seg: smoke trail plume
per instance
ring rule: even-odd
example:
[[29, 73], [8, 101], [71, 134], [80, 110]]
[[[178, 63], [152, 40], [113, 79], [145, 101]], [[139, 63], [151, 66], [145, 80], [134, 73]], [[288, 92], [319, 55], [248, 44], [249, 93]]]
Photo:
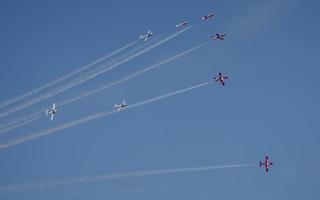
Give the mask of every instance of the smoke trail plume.
[[22, 117], [9, 122], [5, 124], [2, 124], [0, 127], [0, 134], [1, 134], [5, 133], [4, 129], [6, 129], [10, 127], [15, 126], [21, 123], [25, 123], [23, 122], [28, 121], [35, 118], [39, 117], [43, 114], [45, 113], [46, 109], [42, 109], [41, 111], [38, 111]]
[[[33, 122], [35, 120], [31, 120], [33, 119], [46, 111], [46, 108], [45, 108], [40, 111], [31, 114], [9, 122], [0, 126], [0, 134], [2, 134], [15, 128], [20, 127], [29, 123]], [[162, 35], [154, 39], [149, 41], [148, 43], [144, 43], [144, 44], [134, 49], [123, 55], [118, 58], [115, 59], [111, 62], [113, 63], [120, 59], [124, 59], [125, 57], [138, 51], [155, 42], [164, 36]], [[60, 107], [67, 104], [75, 101], [79, 99], [81, 99], [82, 98], [78, 96], [60, 103], [58, 103], [59, 108]], [[88, 96], [92, 95], [104, 89], [100, 88], [93, 91], [96, 91], [94, 92], [91, 90], [87, 92], [85, 96]], [[120, 49], [117, 51], [115, 51], [118, 53]], [[111, 54], [115, 55], [115, 52]], [[107, 88], [106, 86], [105, 90]], [[82, 94], [84, 95], [85, 93]]]
[[30, 123], [40, 118], [41, 116], [38, 115], [38, 116], [33, 117], [29, 119], [23, 121], [19, 123], [15, 124], [11, 126], [9, 126], [5, 128], [0, 130], [0, 135], [12, 130], [20, 127]]
[[190, 49], [180, 53], [176, 55], [159, 62], [148, 67], [144, 69], [127, 76], [119, 80], [109, 83], [98, 88], [93, 90], [88, 91], [72, 98], [64, 101], [58, 104], [58, 105], [63, 106], [81, 99], [95, 94], [112, 87], [116, 85], [120, 84], [133, 78], [143, 74], [162, 65], [179, 58], [200, 48], [207, 44], [205, 43], [200, 45], [199, 45]]
[[115, 51], [106, 55], [106, 56], [100, 58], [95, 61], [84, 66], [71, 72], [71, 73], [64, 75], [61, 77], [42, 86], [31, 91], [27, 92], [12, 99], [7, 101], [0, 104], [0, 108], [2, 108], [11, 104], [17, 102], [37, 93], [60, 82], [73, 76], [93, 66], [102, 61], [107, 59], [128, 48], [135, 44], [138, 41], [134, 41]]
[[166, 42], [174, 38], [184, 32], [193, 27], [191, 25], [190, 27], [176, 33], [175, 33], [168, 37], [163, 39], [148, 47], [112, 65], [97, 72], [84, 77], [83, 79], [77, 80], [65, 86], [63, 86], [52, 92], [39, 96], [39, 97], [20, 105], [13, 108], [13, 109], [0, 113], [0, 118], [8, 115], [28, 107], [32, 105], [48, 98], [54, 96], [74, 87], [80, 84], [92, 79], [101, 74], [111, 70], [116, 67], [129, 61], [140, 55], [141, 55]]
[[206, 166], [201, 167], [179, 168], [172, 169], [154, 170], [150, 170], [134, 172], [114, 174], [106, 174], [91, 176], [87, 176], [70, 178], [59, 180], [47, 181], [13, 185], [12, 186], [0, 187], [0, 191], [4, 191], [11, 192], [19, 190], [24, 190], [37, 189], [49, 187], [53, 187], [69, 185], [88, 183], [92, 182], [105, 181], [117, 179], [122, 179], [135, 178], [149, 176], [156, 176], [174, 174], [181, 173], [202, 172], [223, 169], [239, 168], [246, 167], [254, 166], [254, 164], [234, 164], [230, 165], [226, 165]]
[[156, 97], [127, 106], [126, 109], [124, 109], [120, 111], [109, 111], [99, 112], [79, 119], [63, 124], [59, 126], [47, 129], [43, 131], [34, 133], [29, 135], [13, 139], [13, 140], [0, 144], [0, 149], [5, 149], [18, 144], [26, 142], [30, 140], [33, 140], [40, 137], [52, 134], [58, 131], [88, 122], [94, 120], [112, 115], [116, 113], [119, 113], [123, 111], [137, 107], [153, 102], [158, 101], [165, 98], [176, 95], [193, 90], [198, 88], [203, 87], [212, 83], [211, 81], [203, 83], [193, 86], [179, 90], [169, 93]]
[[[179, 58], [200, 48], [207, 44], [208, 43], [204, 43], [197, 46], [166, 59], [159, 62], [148, 67], [144, 69], [127, 76], [121, 79], [107, 84], [100, 87], [83, 93], [70, 99], [68, 99], [64, 101], [57, 104], [60, 108], [61, 107], [79, 100], [86, 97], [96, 94], [102, 91], [122, 83], [142, 74], [147, 72], [160, 66], [174, 60]], [[29, 116], [26, 117], [16, 121], [4, 127], [0, 127], [0, 134], [4, 133], [15, 128], [25, 125], [34, 121], [30, 119], [35, 117], [33, 115]], [[41, 112], [37, 112], [36, 115], [39, 115], [39, 113], [43, 113], [45, 110], [44, 108]], [[15, 126], [11, 126], [13, 124], [15, 124]], [[10, 128], [6, 128], [10, 125]]]

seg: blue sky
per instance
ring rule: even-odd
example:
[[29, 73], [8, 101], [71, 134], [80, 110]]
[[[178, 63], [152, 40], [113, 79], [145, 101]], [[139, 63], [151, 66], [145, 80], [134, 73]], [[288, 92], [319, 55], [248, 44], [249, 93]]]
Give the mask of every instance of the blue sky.
[[[50, 105], [54, 101], [62, 101], [82, 92], [120, 78], [204, 42], [210, 42], [206, 46], [194, 52], [120, 85], [62, 108], [52, 123], [44, 117], [28, 125], [2, 135], [0, 141], [29, 134], [104, 110], [111, 110], [114, 104], [125, 99], [130, 104], [201, 83], [210, 80], [215, 73], [222, 72], [230, 77], [225, 87], [211, 85], [121, 113], [77, 126], [0, 151], [0, 186], [102, 174], [108, 174], [146, 170], [242, 163], [257, 163], [268, 153], [275, 164], [268, 175], [258, 167], [219, 170], [195, 173], [174, 174], [78, 184], [21, 191], [0, 193], [1, 199], [124, 199], [236, 199], [318, 199], [320, 194], [316, 191], [320, 176], [318, 168], [320, 164], [319, 134], [320, 108], [318, 54], [319, 50], [318, 1], [285, 0], [257, 1], [188, 1], [53, 1], [4, 1], [0, 1], [0, 58], [1, 102], [5, 101], [57, 78], [137, 39], [141, 32], [152, 30], [155, 36], [175, 32], [175, 25], [182, 20], [189, 20], [194, 26], [191, 30], [114, 70], [84, 84], [1, 120], [1, 124]], [[225, 41], [210, 41], [210, 35], [215, 32], [224, 32], [228, 35]], [[217, 13], [215, 19], [201, 23], [199, 17], [211, 12]]]

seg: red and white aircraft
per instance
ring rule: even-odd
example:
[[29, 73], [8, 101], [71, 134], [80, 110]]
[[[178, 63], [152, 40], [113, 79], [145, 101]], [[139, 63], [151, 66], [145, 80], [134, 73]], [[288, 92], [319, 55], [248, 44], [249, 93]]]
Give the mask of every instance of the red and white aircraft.
[[264, 162], [260, 161], [259, 163], [260, 167], [262, 166], [266, 166], [265, 167], [266, 172], [268, 172], [270, 166], [274, 164], [270, 161], [269, 160], [268, 155], [267, 157], [266, 155], [265, 160]]
[[214, 16], [216, 14], [209, 13], [211, 14], [205, 15], [207, 16], [202, 16], [201, 19], [203, 21], [208, 19]]
[[222, 73], [219, 72], [218, 76], [214, 77], [215, 82], [221, 81], [219, 82], [223, 85], [225, 85], [225, 80], [229, 78], [227, 76], [223, 76]]
[[224, 37], [227, 35], [223, 33], [217, 33], [211, 37], [213, 38], [211, 39], [216, 40], [217, 39], [224, 40]]
[[56, 103], [53, 103], [52, 108], [53, 109], [47, 110], [46, 111], [46, 115], [47, 117], [49, 113], [50, 116], [51, 114], [50, 119], [53, 120], [54, 115], [57, 111], [58, 113], [58, 110], [55, 104]]
[[153, 33], [149, 30], [147, 33], [148, 34], [142, 35], [141, 33], [140, 38], [140, 39], [144, 39], [146, 42], [150, 36], [151, 37]]
[[119, 111], [127, 106], [127, 104], [125, 100], [122, 100], [124, 101], [120, 104], [119, 105], [117, 104], [114, 105], [114, 110], [115, 108], [118, 112]]
[[186, 21], [182, 21], [182, 22], [176, 25], [176, 28], [182, 27], [188, 24], [190, 22]]

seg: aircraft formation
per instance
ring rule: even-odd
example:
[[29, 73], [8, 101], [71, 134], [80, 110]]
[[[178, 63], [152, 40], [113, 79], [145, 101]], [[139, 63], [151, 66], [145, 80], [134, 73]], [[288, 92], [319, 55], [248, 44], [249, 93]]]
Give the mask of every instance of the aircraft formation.
[[[59, 107], [60, 105], [54, 102], [50, 108], [41, 111], [41, 115], [43, 116], [43, 113], [52, 121], [60, 109]], [[226, 86], [226, 81], [230, 79], [229, 76], [225, 75], [219, 71], [218, 74], [214, 76], [210, 81], [218, 84], [222, 86]], [[200, 87], [202, 85], [206, 85], [209, 83], [206, 83], [195, 86], [171, 93], [145, 101], [146, 102], [150, 102], [154, 101], [158, 99], [165, 98], [166, 96], [170, 96], [176, 93], [181, 93], [181, 92], [190, 90], [194, 88]], [[129, 109], [132, 105], [128, 105], [125, 99], [119, 105], [118, 103], [114, 104], [113, 108], [113, 112], [120, 112], [125, 109]], [[264, 167], [265, 171], [268, 172], [273, 164], [269, 159], [269, 155], [266, 155], [264, 160], [259, 162], [259, 167]], [[188, 26], [190, 22], [186, 20], [183, 20], [175, 25], [176, 29], [180, 31], [185, 30]], [[213, 40], [219, 40], [223, 41], [227, 34], [220, 32], [213, 34], [210, 39]], [[144, 41], [144, 43], [148, 41], [150, 37], [154, 35], [150, 29], [148, 32], [139, 36], [139, 39]], [[211, 13], [200, 17], [200, 21], [206, 22], [215, 17], [215, 14]], [[35, 135], [24, 140], [25, 139], [18, 140], [18, 142], [9, 143], [7, 146], [15, 145], [22, 142], [32, 139], [32, 137], [36, 138], [39, 136]], [[45, 132], [38, 135], [44, 135], [49, 134], [52, 132], [62, 129], [58, 127], [55, 129], [51, 129], [47, 131], [43, 131]], [[6, 148], [6, 145], [2, 145], [2, 147], [0, 143], [0, 149]], [[62, 125], [65, 127], [70, 127], [74, 125]], [[132, 106], [142, 105], [141, 103], [137, 103]], [[129, 47], [134, 43], [126, 45]], [[143, 71], [136, 73], [138, 74], [143, 73]], [[73, 123], [72, 122], [69, 124], [76, 124], [79, 122]], [[135, 56], [141, 55], [136, 53]], [[133, 60], [134, 56], [130, 56]], [[82, 96], [87, 96], [87, 93]], [[70, 102], [74, 101], [73, 98]], [[125, 77], [124, 80], [128, 80]], [[100, 89], [96, 90], [100, 92]], [[95, 119], [95, 116], [91, 117]], [[75, 100], [78, 98], [76, 96]], [[78, 120], [81, 122], [83, 120]], [[151, 66], [150, 70], [153, 67]], [[108, 115], [109, 113], [105, 114]], [[167, 62], [162, 62], [165, 63]]]
[[[220, 71], [217, 75], [213, 77], [214, 82], [218, 82], [219, 83], [223, 86], [225, 86], [225, 81], [229, 78], [228, 76], [224, 76]], [[266, 156], [264, 161], [259, 161], [259, 167], [263, 166], [265, 167], [265, 171], [268, 172], [270, 167], [270, 166], [274, 164], [270, 161], [268, 156]], [[46, 111], [46, 116], [50, 115], [50, 119], [53, 120], [54, 115], [58, 112], [58, 108], [57, 108], [55, 103], [53, 103], [52, 108], [47, 110]], [[113, 109], [117, 111], [120, 111], [126, 108], [128, 105], [124, 99], [122, 103], [114, 105]], [[226, 35], [225, 33], [216, 33], [210, 37], [214, 40], [224, 40], [224, 39]], [[153, 34], [153, 31], [152, 33], [150, 29], [145, 35], [141, 34], [139, 38], [139, 39], [143, 39], [146, 43]], [[214, 13], [210, 13], [201, 17], [200, 16], [201, 21], [205, 21], [209, 20], [215, 16], [215, 14]], [[180, 29], [186, 27], [189, 23], [189, 21], [185, 20], [182, 21], [176, 25], [176, 28]]]

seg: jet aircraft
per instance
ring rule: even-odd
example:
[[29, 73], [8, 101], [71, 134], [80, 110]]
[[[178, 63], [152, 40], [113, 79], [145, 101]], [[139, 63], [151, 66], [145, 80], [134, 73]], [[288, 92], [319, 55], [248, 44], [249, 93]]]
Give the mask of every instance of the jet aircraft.
[[47, 110], [46, 111], [46, 116], [50, 115], [50, 119], [53, 120], [53, 118], [56, 112], [58, 112], [58, 108], [57, 108], [55, 103], [53, 103], [52, 108]]
[[118, 111], [119, 111], [123, 109], [127, 106], [127, 104], [125, 100], [122, 100], [124, 101], [120, 104], [119, 105], [117, 104], [114, 105], [114, 109]]
[[229, 78], [229, 77], [221, 75], [223, 74], [219, 72], [218, 76], [214, 77], [215, 82], [219, 82], [218, 81], [223, 85], [225, 85], [225, 80]]
[[273, 162], [269, 161], [268, 155], [267, 157], [266, 155], [264, 162], [262, 161], [259, 162], [259, 165], [260, 167], [263, 166], [265, 167], [266, 172], [268, 172], [270, 166], [273, 165]]
[[150, 36], [151, 37], [153, 33], [149, 30], [147, 33], [148, 34], [142, 35], [141, 33], [140, 38], [140, 39], [144, 39], [146, 42]]

